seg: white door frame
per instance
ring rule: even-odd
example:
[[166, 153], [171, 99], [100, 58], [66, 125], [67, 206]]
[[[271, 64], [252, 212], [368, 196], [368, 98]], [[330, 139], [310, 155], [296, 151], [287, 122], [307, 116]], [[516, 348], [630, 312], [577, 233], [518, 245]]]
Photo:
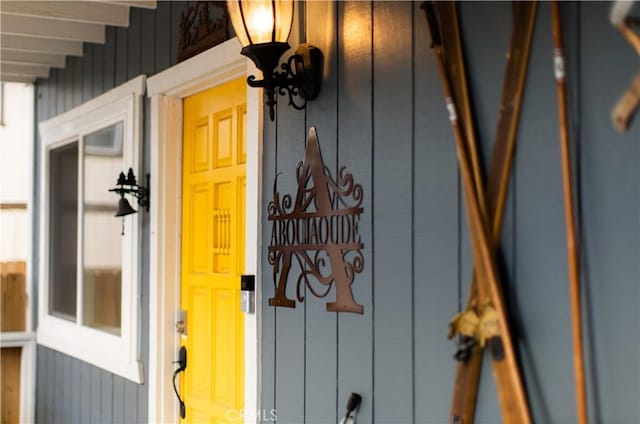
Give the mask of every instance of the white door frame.
[[[182, 107], [184, 98], [234, 79], [256, 73], [254, 65], [240, 54], [241, 44], [234, 38], [147, 79], [147, 93], [151, 100], [150, 144], [151, 172], [149, 310], [149, 422], [156, 423], [178, 422], [178, 405], [172, 386], [172, 376], [179, 347], [179, 339], [175, 326], [180, 306], [180, 276], [182, 138]], [[255, 423], [259, 396], [259, 345], [260, 288], [259, 264], [261, 192], [262, 148], [262, 90], [248, 89], [246, 135], [247, 151], [245, 273], [256, 275], [256, 314], [245, 314], [245, 423]]]

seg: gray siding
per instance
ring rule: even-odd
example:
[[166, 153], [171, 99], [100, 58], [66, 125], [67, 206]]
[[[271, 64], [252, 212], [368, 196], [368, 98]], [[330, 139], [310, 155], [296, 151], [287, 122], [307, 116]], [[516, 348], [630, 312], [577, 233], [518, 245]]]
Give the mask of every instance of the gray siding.
[[[158, 2], [158, 10], [131, 8], [130, 24], [128, 28], [107, 27], [105, 45], [85, 44], [83, 58], [69, 57], [65, 68], [52, 70], [49, 78], [38, 81], [36, 89], [36, 106], [37, 122], [53, 117], [111, 89], [142, 73], [152, 75], [175, 64], [180, 16], [187, 2]], [[88, 364], [39, 345], [37, 354], [36, 419], [38, 423], [123, 423], [146, 422], [148, 410], [148, 388], [146, 384], [139, 385]], [[147, 381], [148, 347], [148, 296], [149, 292], [148, 269], [149, 250], [148, 239], [148, 217], [144, 212], [141, 216], [142, 221], [141, 312], [141, 352]], [[149, 170], [149, 103], [147, 99], [144, 109], [143, 168]], [[39, 181], [38, 166], [40, 158], [36, 156], [35, 181]], [[35, 151], [39, 152], [39, 139]], [[36, 234], [34, 246], [38, 246]]]
[[[296, 192], [295, 166], [303, 157], [307, 127], [317, 125], [323, 160], [335, 176], [336, 167], [344, 164], [365, 189], [364, 213], [360, 228], [364, 244], [365, 268], [352, 287], [356, 301], [365, 305], [364, 316], [325, 313], [324, 300], [309, 296], [294, 309], [268, 307], [267, 300], [275, 294], [271, 271], [263, 246], [262, 291], [262, 410], [276, 409], [279, 423], [335, 423], [342, 416], [349, 392], [354, 391], [364, 396], [358, 421], [384, 423], [447, 423], [455, 369], [454, 344], [446, 339], [447, 322], [464, 305], [472, 264], [454, 146], [424, 16], [417, 3], [347, 2], [330, 4], [306, 3], [305, 40], [324, 49], [326, 63], [322, 93], [303, 111], [292, 110], [281, 96], [276, 122], [264, 121], [263, 211], [272, 197], [272, 183], [277, 172], [279, 194]], [[608, 22], [609, 3], [563, 3], [573, 142], [579, 204], [590, 417], [593, 422], [640, 423], [640, 288], [640, 124], [637, 120], [627, 134], [614, 133], [609, 120], [611, 108], [638, 70], [638, 58]], [[558, 140], [556, 94], [552, 71], [551, 17], [549, 3], [540, 3], [502, 240], [501, 268], [518, 335], [518, 346], [535, 423], [575, 423], [571, 333]], [[476, 119], [485, 165], [490, 158], [512, 16], [509, 2], [462, 2], [460, 12]], [[490, 366], [485, 360], [481, 381], [476, 422], [500, 422], [500, 412]], [[263, 216], [262, 240], [270, 240], [271, 223]], [[289, 296], [293, 296], [295, 280], [290, 274]]]

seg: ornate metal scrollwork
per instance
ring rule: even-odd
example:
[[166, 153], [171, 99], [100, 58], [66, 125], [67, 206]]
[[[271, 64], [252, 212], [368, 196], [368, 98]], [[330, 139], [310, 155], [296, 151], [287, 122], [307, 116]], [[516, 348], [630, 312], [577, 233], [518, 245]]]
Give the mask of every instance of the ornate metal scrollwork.
[[296, 300], [303, 303], [305, 289], [318, 298], [325, 298], [335, 284], [336, 290], [336, 300], [326, 304], [327, 311], [363, 313], [363, 306], [356, 303], [351, 290], [356, 274], [362, 272], [364, 265], [363, 245], [358, 230], [359, 221], [362, 213], [363, 190], [361, 185], [355, 183], [352, 175], [346, 172], [346, 167], [340, 168], [336, 181], [331, 178], [329, 170], [322, 161], [315, 129], [313, 126], [309, 132], [307, 147], [304, 160], [298, 164], [296, 171], [298, 190], [294, 200], [290, 194], [281, 197], [277, 190], [277, 175], [274, 182], [273, 199], [268, 206], [268, 218], [272, 223], [271, 241], [268, 250], [268, 262], [273, 268], [273, 279], [276, 290], [275, 296], [269, 299], [270, 306], [295, 307], [295, 301], [287, 297], [286, 288], [292, 266], [298, 269], [296, 281]]

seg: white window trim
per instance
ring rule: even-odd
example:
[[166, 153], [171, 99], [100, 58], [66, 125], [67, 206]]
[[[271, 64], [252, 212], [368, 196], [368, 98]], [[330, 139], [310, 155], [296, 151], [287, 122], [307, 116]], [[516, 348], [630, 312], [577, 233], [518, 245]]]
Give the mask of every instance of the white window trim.
[[[71, 110], [39, 124], [41, 140], [40, 193], [41, 211], [39, 225], [40, 268], [37, 343], [89, 363], [137, 383], [143, 383], [143, 372], [140, 354], [140, 286], [139, 265], [140, 253], [139, 214], [128, 215], [125, 219], [125, 229], [129, 242], [123, 243], [121, 336], [117, 336], [53, 316], [48, 313], [49, 265], [49, 200], [48, 196], [49, 158], [48, 152], [53, 148], [77, 141], [82, 154], [81, 136], [121, 121], [125, 122], [124, 135], [124, 166], [133, 168], [140, 180], [144, 181], [140, 173], [142, 138], [142, 98], [144, 94], [146, 77], [141, 75]], [[82, 226], [78, 227], [78, 240], [82, 240]], [[78, 289], [77, 300], [81, 306], [82, 294]], [[80, 192], [83, 188], [82, 179], [77, 186]], [[81, 314], [82, 308], [77, 306], [77, 317]], [[114, 195], [114, 208], [117, 200]], [[114, 175], [114, 184], [118, 176]]]
[[[180, 287], [182, 146], [182, 101], [186, 97], [237, 78], [259, 73], [252, 62], [240, 55], [241, 45], [235, 37], [149, 78], [147, 84], [147, 93], [151, 100], [151, 179], [150, 254], [150, 272], [149, 407], [148, 412], [149, 422], [178, 423], [178, 406], [171, 380], [180, 343], [175, 324], [179, 318]], [[262, 153], [262, 90], [247, 88], [247, 125], [246, 129], [247, 161], [245, 264], [244, 273], [256, 275], [256, 314], [245, 314], [244, 342], [245, 350], [245, 420], [247, 424], [255, 423], [259, 406], [260, 311], [261, 300], [259, 265]]]

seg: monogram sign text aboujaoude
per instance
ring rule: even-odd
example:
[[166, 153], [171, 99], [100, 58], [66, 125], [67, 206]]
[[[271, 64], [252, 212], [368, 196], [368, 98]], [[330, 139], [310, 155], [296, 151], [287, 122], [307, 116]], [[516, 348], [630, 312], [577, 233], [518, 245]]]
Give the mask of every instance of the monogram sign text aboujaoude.
[[359, 232], [359, 223], [362, 212], [363, 190], [361, 185], [354, 183], [353, 176], [342, 166], [335, 181], [331, 177], [330, 172], [322, 160], [315, 127], [310, 127], [304, 160], [298, 163], [296, 174], [298, 189], [294, 199], [289, 193], [281, 198], [277, 190], [277, 176], [274, 185], [273, 199], [268, 206], [268, 218], [272, 225], [270, 244], [268, 248], [268, 259], [273, 268], [273, 278], [275, 286], [275, 296], [269, 299], [270, 306], [295, 308], [295, 301], [287, 296], [286, 288], [290, 275], [294, 275], [296, 280], [296, 299], [304, 302], [304, 287], [315, 296], [322, 298], [327, 296], [334, 284], [336, 295], [335, 301], [326, 303], [326, 311], [363, 313], [363, 306], [355, 302], [351, 288], [356, 274], [361, 273], [364, 267], [363, 245]]

